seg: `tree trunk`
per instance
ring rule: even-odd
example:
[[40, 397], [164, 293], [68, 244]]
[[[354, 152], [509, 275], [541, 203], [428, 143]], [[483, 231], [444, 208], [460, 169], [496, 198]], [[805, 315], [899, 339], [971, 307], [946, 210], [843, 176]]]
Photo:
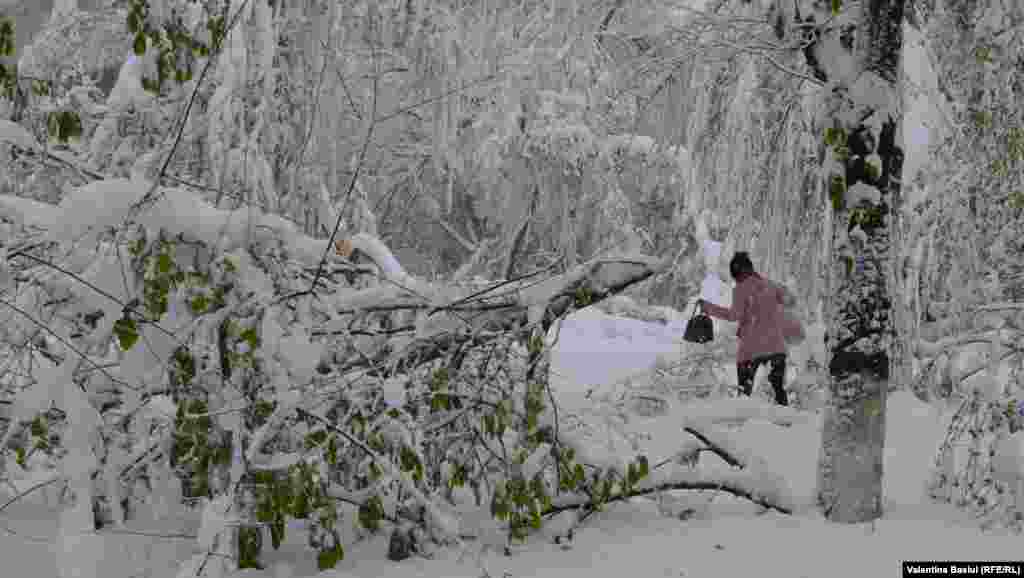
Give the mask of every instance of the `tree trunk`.
[[[901, 61], [904, 0], [862, 0], [859, 14], [839, 14], [828, 27], [820, 26], [809, 39], [813, 42], [804, 54], [816, 77], [826, 84], [822, 132], [828, 151], [824, 158], [823, 174], [829, 174], [827, 186], [833, 211], [831, 215], [832, 242], [829, 277], [830, 295], [827, 312], [830, 399], [826, 411], [818, 474], [818, 504], [831, 522], [858, 523], [881, 517], [886, 398], [895, 359], [899, 356], [892, 310], [893, 257], [892, 240], [899, 214], [902, 161], [902, 114], [898, 80]], [[828, 22], [828, 14], [814, 13], [815, 22]]]

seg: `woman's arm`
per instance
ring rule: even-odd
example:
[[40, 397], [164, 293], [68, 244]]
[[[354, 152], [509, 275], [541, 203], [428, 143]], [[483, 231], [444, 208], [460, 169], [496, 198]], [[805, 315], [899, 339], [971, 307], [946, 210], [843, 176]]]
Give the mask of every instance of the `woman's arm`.
[[740, 311], [737, 305], [741, 303], [739, 287], [738, 284], [733, 290], [733, 305], [729, 308], [722, 307], [712, 303], [702, 300], [700, 302], [704, 312], [713, 317], [729, 321], [736, 322], [740, 319]]

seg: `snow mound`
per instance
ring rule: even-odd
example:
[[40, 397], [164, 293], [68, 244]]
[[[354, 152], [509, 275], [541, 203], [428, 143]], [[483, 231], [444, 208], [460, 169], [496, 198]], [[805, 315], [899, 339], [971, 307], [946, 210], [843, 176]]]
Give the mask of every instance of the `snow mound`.
[[1018, 432], [1004, 440], [998, 446], [993, 461], [994, 474], [1001, 480], [1010, 483], [1020, 480], [1024, 480], [1024, 430]]
[[922, 402], [910, 392], [901, 390], [890, 394], [886, 403], [886, 433], [884, 463], [885, 483], [885, 498], [888, 503], [907, 504], [918, 504], [925, 500], [928, 475], [934, 457], [945, 430], [941, 414], [934, 408]]
[[119, 225], [128, 214], [131, 209], [150, 189], [151, 185], [145, 181], [128, 179], [110, 179], [88, 183], [75, 189], [62, 200], [58, 207], [58, 213], [50, 232], [50, 240], [61, 242], [72, 242], [89, 235], [95, 236], [105, 229]]
[[0, 195], [0, 216], [7, 218], [22, 226], [30, 226], [44, 228], [52, 226], [56, 220], [59, 213], [58, 207], [30, 199], [7, 195]]

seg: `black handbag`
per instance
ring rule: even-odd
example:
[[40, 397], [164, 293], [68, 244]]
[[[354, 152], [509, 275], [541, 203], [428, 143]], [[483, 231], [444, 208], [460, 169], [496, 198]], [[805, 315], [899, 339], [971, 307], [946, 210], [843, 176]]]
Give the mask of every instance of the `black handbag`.
[[698, 308], [695, 303], [694, 313], [689, 320], [686, 327], [683, 338], [688, 342], [701, 344], [709, 342], [714, 339], [714, 328], [713, 323], [710, 317], [702, 313], [698, 313]]

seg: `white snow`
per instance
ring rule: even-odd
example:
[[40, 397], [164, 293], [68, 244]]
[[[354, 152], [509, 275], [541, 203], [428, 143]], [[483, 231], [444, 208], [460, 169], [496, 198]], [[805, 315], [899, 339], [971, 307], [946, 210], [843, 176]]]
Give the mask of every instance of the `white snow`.
[[[723, 399], [676, 405], [676, 413], [652, 418], [633, 417], [622, 431], [648, 435], [638, 443], [653, 465], [672, 455], [689, 454], [702, 445], [681, 428], [691, 424], [738, 457], [748, 467], [734, 470], [716, 456], [701, 453], [697, 470], [674, 462], [655, 469], [641, 487], [661, 481], [695, 481], [718, 479], [796, 508], [797, 514], [759, 513], [759, 507], [721, 492], [674, 492], [615, 503], [577, 528], [571, 543], [563, 547], [550, 543], [556, 527], [569, 528], [576, 516], [564, 515], [526, 544], [514, 546], [511, 558], [492, 552], [482, 557], [492, 575], [596, 578], [626, 575], [704, 577], [764, 575], [768, 563], [774, 575], [801, 577], [834, 576], [845, 578], [898, 575], [902, 559], [1009, 559], [1019, 550], [1019, 536], [983, 535], [953, 510], [927, 502], [923, 492], [931, 459], [942, 436], [947, 415], [902, 391], [889, 396], [885, 467], [886, 516], [874, 524], [835, 525], [824, 522], [812, 507], [821, 415], [776, 406], [757, 398]], [[568, 411], [592, 412], [599, 392], [611, 392], [618, 377], [647, 370], [659, 355], [679, 354], [678, 328], [605, 315], [588, 308], [569, 317], [553, 356], [557, 396]], [[432, 560], [416, 558], [397, 564], [386, 560], [386, 535], [347, 545], [345, 559], [321, 577], [364, 576], [403, 578], [416, 576], [479, 577], [480, 570], [456, 551], [441, 549]], [[266, 551], [267, 571], [247, 571], [244, 576], [274, 578], [275, 567], [299, 577], [318, 575], [298, 527], [294, 523], [281, 551]], [[486, 507], [473, 518], [469, 503], [451, 512], [432, 511], [433, 524], [443, 527], [443, 532], [483, 532], [480, 543], [466, 542], [470, 550], [484, 543], [502, 544], [497, 528], [488, 533]], [[13, 556], [17, 547], [20, 568], [39, 568], [41, 573], [21, 572], [30, 578], [51, 576], [54, 560], [45, 546], [12, 539], [0, 542], [0, 555]], [[148, 545], [152, 563], [164, 568], [160, 551], [177, 551], [177, 567], [169, 566], [167, 577], [184, 574], [204, 558], [202, 553], [174, 550], [180, 546], [157, 540]], [[1005, 441], [997, 458], [1001, 477], [1022, 477], [1024, 433]], [[229, 524], [225, 502], [207, 504], [200, 529], [200, 547], [210, 547], [214, 534]], [[612, 453], [605, 442], [595, 444], [582, 434], [579, 439], [595, 457], [620, 462], [633, 452], [626, 443]], [[41, 536], [54, 526], [32, 521], [24, 503], [10, 525]], [[124, 543], [126, 536], [89, 536], [64, 539], [66, 549], [93, 538], [110, 555], [110, 541]], [[150, 403], [164, 413], [173, 407], [160, 398]], [[523, 467], [532, 472], [543, 453], [539, 451]], [[466, 514], [460, 525], [453, 513]]]
[[282, 360], [291, 370], [292, 375], [300, 382], [305, 382], [311, 377], [320, 359], [323, 348], [322, 344], [312, 343], [307, 331], [302, 328], [295, 328], [291, 335], [279, 338], [278, 345]]
[[1024, 479], [1024, 431], [1020, 431], [1002, 441], [998, 447], [994, 462], [995, 474], [1001, 479], [1009, 483]]
[[400, 407], [405, 401], [405, 385], [408, 380], [404, 377], [392, 377], [384, 381], [382, 391], [384, 395], [384, 400], [387, 405], [391, 407]]
[[5, 119], [0, 119], [0, 142], [17, 146], [27, 150], [33, 150], [38, 147], [38, 141], [23, 127], [19, 124]]
[[856, 207], [865, 201], [873, 206], [878, 205], [881, 200], [881, 192], [875, 187], [867, 184], [860, 180], [848, 189], [846, 198], [847, 202], [850, 207]]

